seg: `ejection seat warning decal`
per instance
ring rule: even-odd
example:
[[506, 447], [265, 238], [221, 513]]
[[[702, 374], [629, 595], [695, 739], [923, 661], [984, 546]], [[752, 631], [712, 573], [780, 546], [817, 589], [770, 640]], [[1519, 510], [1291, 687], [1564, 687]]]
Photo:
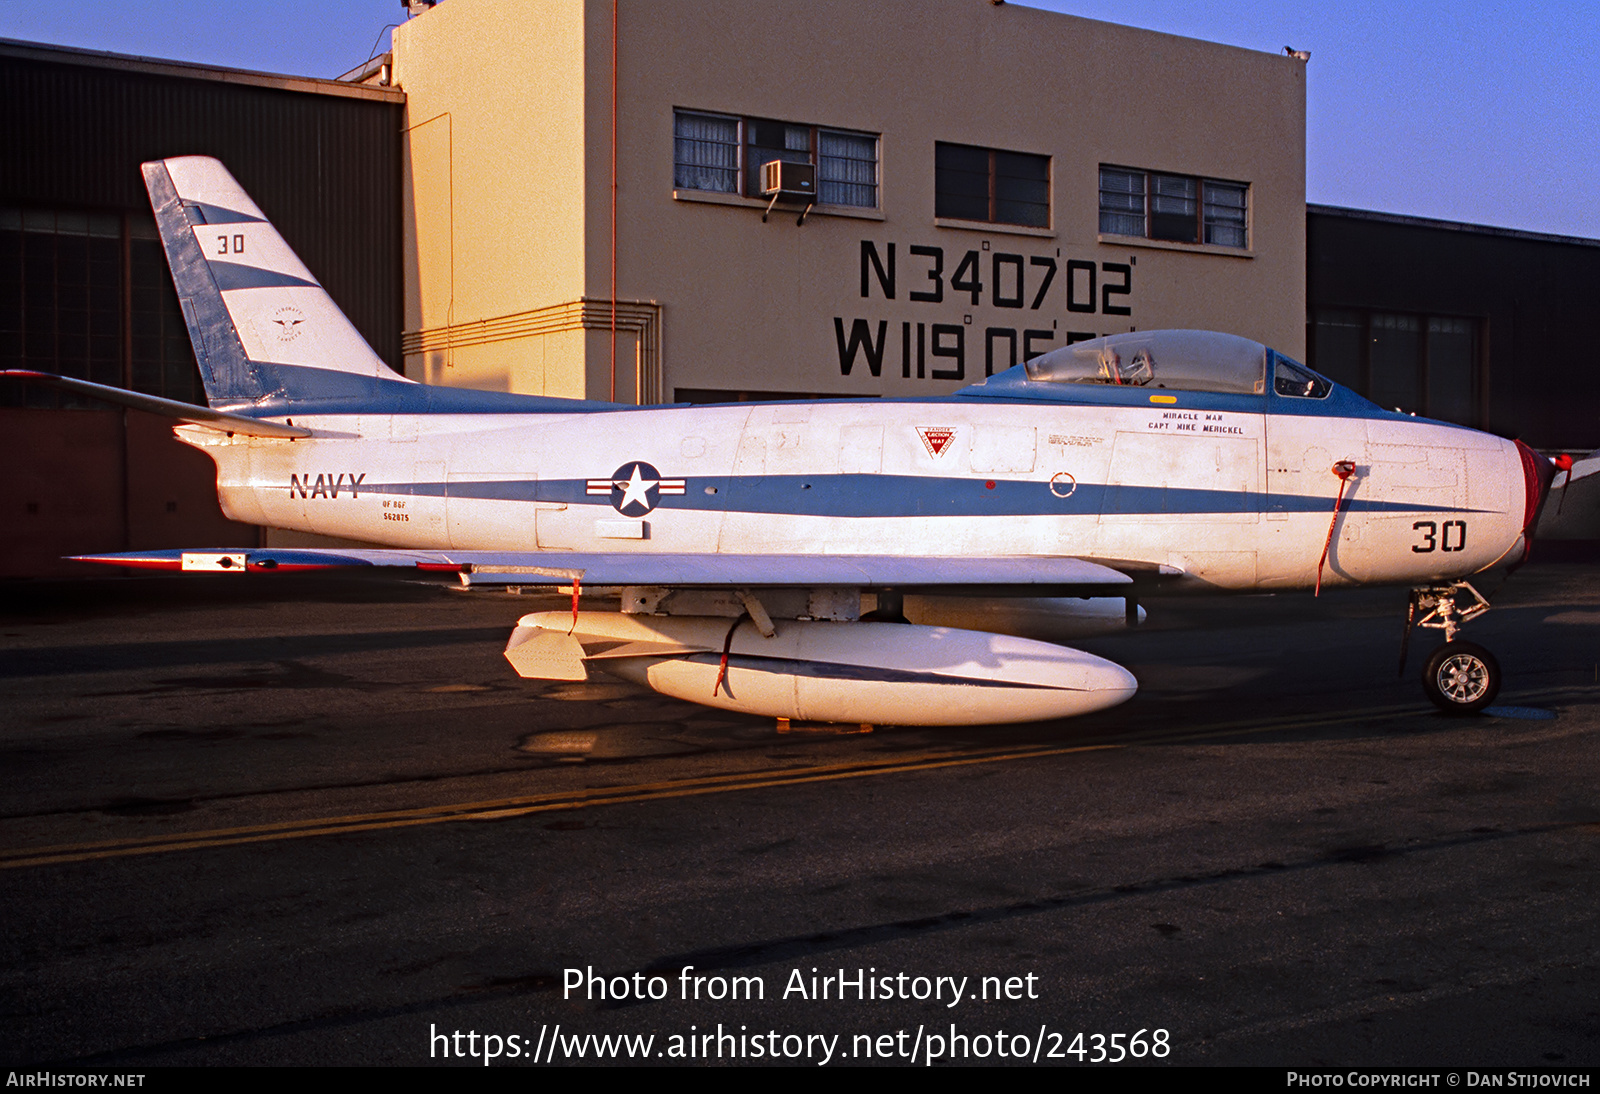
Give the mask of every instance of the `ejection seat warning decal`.
[[952, 427], [925, 427], [917, 427], [918, 434], [931, 457], [938, 458], [949, 446], [956, 430]]

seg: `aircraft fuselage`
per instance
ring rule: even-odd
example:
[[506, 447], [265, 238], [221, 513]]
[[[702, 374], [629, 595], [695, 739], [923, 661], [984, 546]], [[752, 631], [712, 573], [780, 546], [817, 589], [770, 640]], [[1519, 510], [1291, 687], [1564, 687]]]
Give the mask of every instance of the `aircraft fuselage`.
[[1312, 586], [1342, 485], [1333, 464], [1352, 462], [1322, 579], [1324, 585], [1437, 581], [1471, 574], [1519, 552], [1527, 495], [1514, 443], [1468, 429], [1369, 408], [1367, 413], [1318, 414], [1294, 398], [1128, 389], [1096, 392], [1091, 406], [971, 396], [935, 400], [734, 404], [522, 414], [295, 415], [316, 436], [300, 439], [228, 437], [189, 427], [181, 432], [217, 460], [222, 507], [236, 520], [402, 547], [502, 550], [722, 553], [911, 554], [929, 556], [1064, 555], [1167, 566], [1208, 587], [1232, 589]]

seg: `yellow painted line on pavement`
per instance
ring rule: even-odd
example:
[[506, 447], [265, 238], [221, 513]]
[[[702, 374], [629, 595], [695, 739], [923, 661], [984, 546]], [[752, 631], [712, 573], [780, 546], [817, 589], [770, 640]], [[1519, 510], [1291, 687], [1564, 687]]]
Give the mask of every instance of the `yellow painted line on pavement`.
[[[930, 752], [878, 761], [859, 761], [802, 768], [728, 773], [610, 787], [599, 787], [485, 801], [325, 817], [230, 828], [0, 851], [0, 870], [346, 833], [374, 831], [466, 820], [497, 820], [539, 813], [858, 778], [1128, 748], [1142, 745], [1186, 743], [1211, 737], [1253, 735], [1283, 730], [1316, 728], [1432, 713], [1432, 707], [1406, 703], [1309, 719], [1253, 719], [1121, 735], [1113, 741], [966, 752]], [[1558, 688], [1518, 695], [1522, 701], [1568, 697], [1573, 690], [1590, 695], [1592, 688]]]
[[878, 762], [857, 762], [796, 769], [725, 774], [452, 805], [317, 818], [234, 828], [24, 849], [0, 852], [0, 869], [7, 869], [344, 833], [371, 831], [464, 820], [496, 820], [536, 813], [855, 778], [1121, 748], [1120, 744], [1090, 744], [1062, 747], [1020, 749], [979, 753], [930, 753]]

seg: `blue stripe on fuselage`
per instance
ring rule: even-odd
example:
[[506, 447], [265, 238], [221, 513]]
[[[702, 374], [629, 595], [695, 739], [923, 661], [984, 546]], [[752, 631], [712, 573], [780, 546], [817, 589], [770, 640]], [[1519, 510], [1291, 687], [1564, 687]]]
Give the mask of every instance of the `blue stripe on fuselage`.
[[[1132, 485], [1079, 483], [1069, 498], [1056, 497], [1048, 482], [866, 474], [816, 475], [783, 475], [689, 478], [683, 495], [662, 495], [654, 512], [681, 510], [826, 517], [1015, 516], [1253, 515], [1268, 512], [1333, 512], [1332, 496], [1268, 495], [1260, 492]], [[503, 501], [561, 503], [611, 509], [607, 496], [587, 494], [587, 480], [492, 480], [375, 484], [364, 484], [361, 492]], [[1356, 498], [1347, 499], [1340, 511], [1352, 513], [1477, 512], [1444, 505]]]

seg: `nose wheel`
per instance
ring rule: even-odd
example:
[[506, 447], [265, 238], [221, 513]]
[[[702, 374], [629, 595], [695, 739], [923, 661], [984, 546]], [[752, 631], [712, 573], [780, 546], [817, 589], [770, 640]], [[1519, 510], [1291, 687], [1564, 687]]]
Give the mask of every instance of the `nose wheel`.
[[1469, 582], [1461, 581], [1447, 585], [1417, 588], [1411, 591], [1400, 657], [1400, 670], [1403, 675], [1412, 627], [1443, 630], [1446, 640], [1427, 660], [1422, 676], [1423, 688], [1431, 702], [1448, 714], [1471, 714], [1488, 706], [1498, 694], [1502, 680], [1501, 670], [1495, 657], [1482, 646], [1456, 638], [1465, 623], [1489, 610], [1490, 604]]
[[1447, 642], [1434, 651], [1427, 661], [1422, 676], [1424, 690], [1430, 700], [1444, 712], [1452, 714], [1469, 714], [1481, 710], [1492, 702], [1500, 690], [1502, 675], [1497, 661], [1489, 651], [1471, 642], [1457, 640]]

